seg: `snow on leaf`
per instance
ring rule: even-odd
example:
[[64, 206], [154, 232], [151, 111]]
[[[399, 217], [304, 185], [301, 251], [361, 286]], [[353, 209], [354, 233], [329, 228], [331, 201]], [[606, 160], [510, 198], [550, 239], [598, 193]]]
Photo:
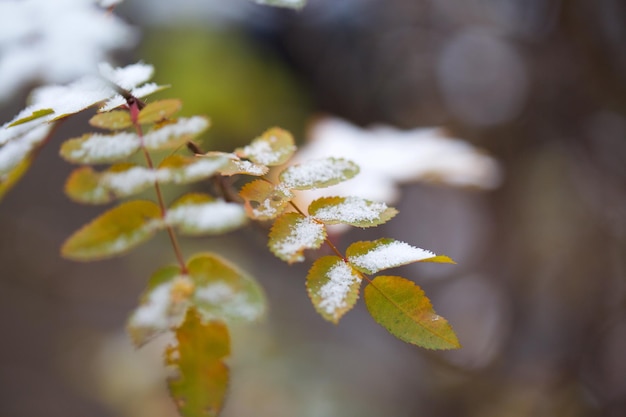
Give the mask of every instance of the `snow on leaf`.
[[23, 135], [0, 147], [0, 181], [5, 174], [6, 174], [21, 163], [25, 159], [29, 156], [31, 152], [37, 148], [46, 138], [50, 132], [52, 126], [48, 125], [40, 125], [28, 131]]
[[99, 113], [93, 116], [89, 121], [90, 124], [95, 127], [112, 130], [119, 130], [127, 128], [133, 125], [132, 124], [129, 111], [124, 110], [117, 110], [103, 113]]
[[236, 150], [235, 154], [242, 158], [247, 158], [256, 163], [269, 166], [274, 166], [283, 164], [292, 156], [296, 149], [292, 135], [288, 131], [278, 128], [272, 128], [263, 133], [263, 135], [253, 140], [251, 144]]
[[319, 220], [327, 224], [347, 224], [359, 227], [370, 227], [379, 225], [386, 222], [397, 214], [397, 210], [389, 207], [384, 203], [378, 202], [374, 202], [357, 197], [327, 197], [318, 199], [311, 203], [308, 209], [309, 214]]
[[[131, 95], [137, 98], [143, 98], [149, 95], [153, 94], [169, 87], [168, 85], [163, 86], [152, 83], [148, 83], [132, 89], [130, 91]], [[118, 107], [127, 103], [126, 99], [122, 96], [118, 94], [107, 100], [98, 110], [100, 112], [104, 112], [112, 110]]]
[[19, 119], [9, 124], [7, 127], [12, 127], [29, 122], [54, 113], [54, 109], [41, 109], [35, 111], [29, 116]]
[[336, 324], [342, 316], [354, 306], [358, 298], [360, 285], [362, 279], [358, 272], [342, 259], [337, 256], [325, 256], [315, 261], [307, 276], [306, 284], [308, 293], [317, 311], [326, 319]]
[[369, 241], [355, 242], [347, 249], [346, 254], [348, 259], [356, 269], [367, 274], [373, 274], [379, 271], [404, 265], [415, 262], [428, 262], [455, 263], [449, 257], [442, 255], [437, 256], [436, 254], [430, 251], [412, 246], [406, 243], [387, 238], [383, 238], [375, 241]]
[[250, 218], [258, 220], [267, 220], [275, 218], [282, 213], [289, 202], [294, 196], [290, 190], [277, 187], [267, 181], [261, 180], [255, 180], [245, 185], [241, 190], [239, 194], [244, 199], [246, 212]]
[[227, 328], [222, 322], [214, 321], [203, 323], [200, 315], [195, 308], [189, 308], [182, 325], [176, 329], [176, 335], [177, 345], [167, 347], [165, 358], [167, 365], [173, 366], [177, 372], [176, 376], [168, 378], [169, 391], [182, 417], [217, 417], [222, 409], [228, 386], [229, 370], [223, 360], [230, 355], [230, 341]]
[[303, 8], [306, 4], [308, 0], [251, 0], [259, 4], [280, 7], [288, 8], [299, 9]]
[[138, 347], [146, 343], [153, 337], [160, 333], [179, 326], [184, 316], [185, 311], [189, 304], [188, 300], [194, 288], [193, 284], [188, 276], [181, 274], [179, 266], [167, 266], [156, 271], [149, 280], [148, 285], [141, 297], [140, 305], [135, 310], [128, 320], [127, 329], [134, 343]]
[[449, 323], [442, 317], [436, 314], [429, 300], [425, 295], [422, 289], [409, 280], [395, 276], [379, 276], [366, 286], [364, 292], [364, 297], [367, 308], [374, 319], [396, 337], [406, 342], [429, 349], [455, 349], [460, 347], [457, 337]]
[[140, 62], [123, 67], [113, 67], [109, 64], [105, 62], [101, 62], [98, 67], [101, 76], [112, 83], [126, 90], [130, 90], [148, 81], [153, 76], [154, 70], [153, 66], [144, 64]]
[[166, 223], [177, 227], [180, 233], [192, 236], [223, 233], [234, 230], [244, 225], [247, 221], [244, 209], [240, 204], [227, 202], [222, 200], [218, 200], [206, 194], [192, 193], [184, 196], [172, 204], [167, 213], [165, 219]]
[[[250, 161], [244, 160], [239, 159], [236, 155], [232, 154], [225, 154], [229, 156], [229, 161], [220, 171], [221, 175], [228, 176], [237, 175], [241, 174], [255, 176], [262, 176], [266, 174], [270, 169], [266, 166], [261, 164], [257, 164]], [[216, 153], [214, 152], [210, 152], [206, 154], [209, 155]]]
[[178, 99], [166, 99], [149, 103], [139, 112], [138, 121], [141, 124], [148, 124], [158, 122], [169, 118], [176, 113], [182, 108], [182, 101]]
[[158, 229], [162, 228], [160, 208], [153, 202], [140, 200], [123, 203], [106, 212], [74, 233], [64, 243], [61, 250], [62, 255], [69, 259], [80, 261], [90, 261], [112, 257], [124, 253], [151, 238]]
[[193, 296], [193, 303], [205, 319], [220, 319], [230, 321], [253, 321], [258, 319], [265, 313], [265, 299], [262, 289], [250, 276], [222, 258], [214, 254], [205, 253], [196, 255], [188, 262], [187, 268], [190, 276], [194, 283], [195, 289]]
[[124, 132], [109, 135], [95, 134], [86, 134], [79, 138], [69, 139], [62, 144], [60, 151], [60, 155], [69, 162], [87, 164], [93, 164], [112, 163], [127, 158], [136, 152], [140, 147], [140, 141], [136, 134]]
[[165, 124], [154, 129], [144, 135], [144, 143], [147, 149], [154, 150], [175, 148], [183, 145], [206, 130], [209, 126], [209, 122], [207, 118], [200, 116], [195, 116], [188, 118], [180, 118], [170, 123]]
[[291, 212], [282, 214], [275, 222], [269, 234], [269, 246], [271, 251], [279, 258], [289, 263], [300, 262], [304, 260], [303, 250], [307, 249], [316, 249], [321, 246], [326, 237], [326, 230], [323, 224], [316, 222], [313, 218], [304, 216], [298, 213]]
[[329, 158], [308, 161], [301, 164], [290, 166], [280, 173], [279, 177], [281, 182], [285, 187], [298, 190], [306, 190], [327, 187], [349, 179], [355, 176], [359, 171], [359, 167], [352, 162], [344, 159]]
[[85, 204], [105, 204], [112, 201], [112, 197], [106, 188], [100, 183], [100, 174], [95, 171], [89, 166], [84, 166], [74, 170], [69, 176], [64, 188], [65, 194], [74, 201]]
[[159, 171], [167, 170], [173, 182], [179, 184], [191, 183], [200, 180], [205, 179], [219, 172], [219, 170], [227, 164], [228, 159], [222, 155], [218, 155], [198, 157], [184, 157], [180, 155], [171, 155], [163, 160], [159, 166]]

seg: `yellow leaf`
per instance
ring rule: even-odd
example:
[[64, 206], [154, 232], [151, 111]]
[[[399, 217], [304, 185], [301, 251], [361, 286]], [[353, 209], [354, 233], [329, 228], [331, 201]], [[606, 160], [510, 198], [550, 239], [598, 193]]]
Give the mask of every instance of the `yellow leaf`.
[[242, 158], [247, 158], [256, 163], [268, 166], [274, 166], [283, 164], [289, 160], [295, 151], [296, 147], [292, 135], [287, 131], [276, 127], [268, 130], [261, 136], [253, 140], [251, 144], [242, 148], [236, 149], [235, 154]]
[[149, 103], [139, 112], [138, 121], [141, 124], [146, 124], [155, 123], [169, 118], [176, 113], [182, 108], [182, 101], [178, 99], [165, 99]]
[[275, 222], [269, 234], [269, 248], [277, 257], [289, 263], [300, 262], [304, 260], [303, 250], [307, 249], [316, 249], [320, 247], [326, 238], [326, 230], [324, 225], [315, 221], [313, 218], [304, 216], [298, 213], [291, 212], [282, 214]]
[[277, 187], [267, 181], [261, 180], [255, 180], [245, 185], [241, 190], [239, 194], [244, 199], [246, 212], [250, 218], [258, 220], [267, 220], [275, 218], [282, 213], [289, 202], [294, 196], [290, 190]]
[[112, 130], [119, 130], [127, 128], [133, 125], [128, 110], [115, 110], [110, 112], [100, 113], [93, 116], [89, 121], [90, 124], [95, 127]]

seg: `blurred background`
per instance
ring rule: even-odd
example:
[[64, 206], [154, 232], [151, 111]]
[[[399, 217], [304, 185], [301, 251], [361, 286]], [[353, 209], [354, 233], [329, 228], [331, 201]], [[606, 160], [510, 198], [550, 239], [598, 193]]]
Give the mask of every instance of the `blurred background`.
[[[315, 314], [303, 283], [311, 261], [289, 267], [268, 253], [265, 234], [253, 227], [222, 237], [183, 240], [184, 252], [212, 250], [242, 266], [259, 280], [267, 292], [270, 311], [265, 322], [233, 330], [233, 379], [224, 417], [413, 416], [626, 416], [626, 3], [621, 0], [313, 0], [300, 12], [259, 6], [244, 0], [178, 0], [174, 2], [128, 0], [114, 11], [143, 34], [136, 47], [116, 56], [121, 65], [141, 60], [156, 67], [155, 81], [173, 86], [158, 97], [181, 97], [184, 114], [207, 114], [213, 126], [202, 142], [203, 149], [233, 150], [274, 125], [290, 129], [303, 144], [314, 120], [328, 114], [364, 128], [381, 123], [403, 129], [438, 126], [488, 152], [502, 164], [503, 180], [498, 189], [486, 191], [420, 183], [405, 184], [396, 205], [401, 213], [387, 225], [373, 230], [353, 230], [337, 239], [343, 250], [352, 241], [388, 236], [453, 257], [458, 265], [410, 265], [397, 272], [422, 286], [438, 312], [452, 323], [464, 348], [455, 352], [433, 353], [398, 341], [372, 320], [361, 301], [336, 327]], [[57, 156], [60, 140], [86, 131], [86, 115], [65, 123], [18, 186], [0, 203], [0, 416], [167, 417], [177, 415], [166, 393], [158, 340], [136, 352], [124, 333], [125, 322], [153, 270], [174, 258], [165, 235], [121, 258], [87, 265], [61, 260], [58, 249], [67, 236], [102, 210], [73, 204], [61, 192], [71, 168]], [[1, 122], [9, 120], [24, 104], [27, 88], [0, 104]]]

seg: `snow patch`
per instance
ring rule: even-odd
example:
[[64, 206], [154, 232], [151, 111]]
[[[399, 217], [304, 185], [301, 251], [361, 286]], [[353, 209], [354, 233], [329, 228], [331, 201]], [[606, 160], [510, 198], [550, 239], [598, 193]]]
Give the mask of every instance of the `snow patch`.
[[[324, 233], [325, 229], [323, 224], [317, 223], [312, 217], [307, 217], [297, 220], [295, 224], [291, 227], [289, 235], [284, 239], [277, 242], [274, 249], [283, 256], [288, 258], [292, 258], [299, 252], [307, 248], [314, 248], [318, 247], [318, 242], [324, 238]], [[303, 261], [305, 257], [301, 254], [294, 257], [298, 261]]]
[[363, 255], [349, 257], [349, 261], [356, 266], [368, 271], [373, 271], [372, 273], [385, 269], [394, 267], [431, 258], [437, 255], [430, 251], [412, 246], [404, 242], [394, 241], [390, 243], [379, 245]]
[[329, 314], [334, 315], [336, 311], [347, 306], [346, 298], [349, 294], [352, 285], [356, 282], [362, 279], [353, 272], [352, 268], [341, 259], [337, 264], [330, 268], [326, 275], [329, 279], [320, 289], [318, 294], [322, 300], [319, 304], [319, 308]]
[[376, 202], [372, 202], [356, 197], [347, 197], [340, 203], [323, 207], [315, 211], [314, 217], [322, 221], [341, 221], [349, 223], [353, 223], [365, 221], [374, 221], [389, 207], [384, 203]]

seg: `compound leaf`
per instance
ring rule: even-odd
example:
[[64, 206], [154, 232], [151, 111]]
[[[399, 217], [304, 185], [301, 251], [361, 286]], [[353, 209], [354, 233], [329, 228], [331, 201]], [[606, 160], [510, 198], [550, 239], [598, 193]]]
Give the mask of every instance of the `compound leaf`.
[[195, 288], [193, 295], [193, 302], [205, 319], [221, 319], [229, 321], [251, 321], [259, 319], [265, 311], [265, 299], [262, 289], [250, 276], [222, 258], [214, 254], [207, 253], [195, 255], [188, 263], [187, 269]]
[[347, 224], [359, 227], [370, 227], [379, 225], [385, 223], [397, 214], [397, 210], [388, 206], [384, 203], [380, 202], [374, 202], [357, 197], [326, 197], [315, 200], [311, 203], [308, 209], [309, 214], [319, 220], [326, 224]]
[[139, 112], [138, 121], [141, 124], [149, 124], [158, 122], [167, 119], [179, 111], [182, 107], [182, 101], [178, 99], [165, 99], [149, 103]]
[[292, 135], [288, 131], [278, 128], [272, 128], [263, 133], [263, 135], [253, 140], [251, 144], [236, 150], [235, 153], [242, 158], [247, 158], [256, 163], [268, 166], [274, 166], [283, 164], [292, 156], [296, 149]]
[[298, 213], [291, 212], [282, 214], [275, 222], [269, 234], [269, 248], [277, 257], [289, 263], [300, 262], [304, 260], [303, 250], [307, 249], [316, 249], [321, 246], [326, 237], [326, 230], [324, 225], [315, 221], [313, 218], [304, 216]]
[[278, 187], [264, 180], [255, 180], [245, 185], [241, 190], [239, 194], [244, 200], [244, 205], [246, 212], [250, 218], [258, 220], [267, 220], [275, 218], [282, 213], [289, 202], [294, 196], [290, 190]]
[[364, 297], [367, 308], [374, 319], [396, 337], [406, 342], [430, 349], [455, 349], [460, 347], [457, 337], [449, 323], [442, 317], [436, 314], [429, 300], [425, 295], [422, 289], [409, 280], [396, 276], [379, 276], [366, 286], [364, 292]]
[[338, 256], [325, 256], [315, 261], [308, 273], [306, 280], [307, 290], [315, 308], [324, 318], [336, 324], [342, 316], [354, 306], [359, 296], [359, 290], [362, 278], [358, 272], [352, 268], [350, 264], [346, 262]]
[[180, 233], [193, 236], [225, 233], [243, 226], [247, 221], [244, 209], [240, 204], [228, 202], [216, 199], [206, 194], [196, 193], [191, 193], [182, 197], [171, 205], [168, 211], [165, 219], [166, 223], [177, 227]]
[[114, 130], [120, 130], [125, 129], [133, 125], [132, 123], [129, 112], [125, 110], [115, 110], [110, 112], [100, 113], [93, 116], [89, 121], [92, 126], [104, 129]]
[[406, 243], [387, 238], [383, 238], [375, 241], [366, 241], [356, 242], [349, 246], [346, 252], [347, 258], [354, 267], [360, 271], [367, 274], [372, 274], [385, 269], [392, 268], [416, 262], [456, 263], [451, 259], [444, 255], [437, 255], [430, 251], [412, 246]]
[[63, 256], [70, 259], [80, 261], [89, 261], [111, 257], [121, 254], [146, 241], [154, 235], [155, 231], [162, 227], [160, 209], [156, 204], [150, 201], [139, 200], [124, 203], [106, 212], [77, 231], [64, 242], [61, 251]]
[[354, 163], [344, 159], [330, 158], [308, 161], [304, 163], [291, 166], [287, 168], [280, 173], [279, 178], [283, 186], [289, 188], [297, 190], [306, 190], [327, 187], [347, 180], [355, 176], [359, 171], [359, 167]]
[[217, 321], [203, 323], [199, 314], [194, 308], [188, 308], [183, 324], [176, 331], [177, 345], [168, 347], [166, 351], [166, 364], [174, 366], [177, 371], [177, 376], [168, 378], [169, 389], [180, 414], [184, 417], [216, 417], [222, 408], [227, 390], [229, 377], [229, 370], [223, 359], [230, 354], [230, 341], [227, 326]]

